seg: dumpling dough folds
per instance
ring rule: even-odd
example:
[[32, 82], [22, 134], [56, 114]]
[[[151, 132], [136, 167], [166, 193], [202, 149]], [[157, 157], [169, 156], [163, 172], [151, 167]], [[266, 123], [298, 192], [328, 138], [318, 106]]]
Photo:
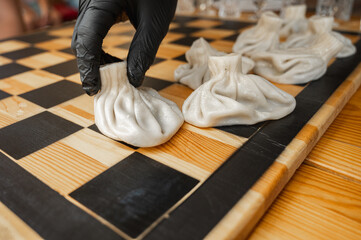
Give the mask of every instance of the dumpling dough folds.
[[[208, 58], [211, 56], [223, 56], [227, 53], [219, 51], [214, 48], [203, 38], [200, 38], [194, 41], [190, 49], [186, 53], [186, 59], [188, 63], [181, 65], [175, 70], [174, 75], [175, 80], [193, 89], [197, 88], [205, 82], [207, 82], [211, 77], [211, 75], [208, 66]], [[244, 73], [247, 73], [252, 70], [255, 64], [254, 61], [247, 57], [243, 57], [244, 66], [243, 67]]]
[[331, 58], [335, 56], [342, 49], [343, 45], [340, 41], [329, 33], [328, 32], [319, 35], [309, 48], [296, 48], [284, 50], [275, 50], [267, 52], [259, 52], [253, 55], [253, 59], [257, 62], [253, 71], [269, 80], [279, 83], [288, 84], [299, 84], [306, 83], [313, 80], [319, 79], [327, 70], [327, 65]]
[[212, 73], [212, 78], [197, 89], [187, 98], [183, 105], [182, 109], [186, 122], [199, 127], [209, 127], [230, 125], [243, 124], [254, 124], [262, 121], [281, 118], [289, 114], [294, 110], [296, 103], [294, 97], [279, 89], [269, 82], [261, 77], [252, 74], [246, 75], [241, 72], [242, 57], [237, 54], [230, 54], [230, 55], [218, 57], [210, 57], [209, 62], [209, 67]]
[[308, 26], [308, 22], [306, 18], [305, 17], [306, 9], [306, 5], [302, 4], [303, 5], [295, 5], [287, 6], [284, 10], [284, 16], [283, 25], [279, 33], [280, 37], [287, 37], [293, 33], [301, 33], [306, 31]]
[[286, 42], [282, 43], [280, 47], [283, 49], [302, 47], [308, 48], [319, 36], [321, 34], [325, 32], [329, 32], [335, 37], [342, 42], [344, 46], [341, 50], [335, 57], [340, 58], [348, 57], [356, 53], [356, 47], [352, 44], [351, 40], [341, 34], [337, 32], [332, 31], [332, 28], [334, 20], [333, 17], [314, 16], [309, 19], [309, 27], [307, 31], [303, 33], [299, 33], [293, 34], [288, 38]]
[[101, 83], [102, 85], [101, 91], [95, 96], [94, 101], [95, 122], [100, 131], [105, 135], [116, 140], [120, 140], [135, 146], [142, 147], [149, 147], [158, 145], [163, 143], [170, 139], [180, 128], [184, 121], [181, 111], [175, 103], [162, 97], [154, 89], [143, 87], [135, 88], [128, 82], [126, 71], [126, 61], [123, 62], [110, 64], [100, 68]]
[[273, 49], [278, 48], [279, 44], [279, 32], [283, 21], [275, 13], [271, 12], [264, 12], [261, 16], [256, 26], [253, 27], [242, 32], [238, 37], [233, 47], [233, 52], [242, 54], [252, 58], [252, 53], [259, 51], [267, 51]]

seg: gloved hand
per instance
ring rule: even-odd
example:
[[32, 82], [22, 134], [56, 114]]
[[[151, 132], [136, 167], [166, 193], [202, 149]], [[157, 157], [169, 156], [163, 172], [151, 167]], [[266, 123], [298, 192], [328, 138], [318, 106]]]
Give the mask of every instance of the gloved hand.
[[149, 68], [153, 62], [158, 49], [161, 42], [167, 33], [171, 21], [174, 15], [177, 3], [177, 0], [80, 0], [79, 15], [74, 30], [72, 42], [72, 49], [76, 55], [83, 88], [89, 96], [97, 93], [101, 86], [99, 70], [100, 65], [108, 63], [117, 62], [121, 60], [104, 52], [102, 49], [103, 40], [106, 35], [113, 24], [120, 20], [124, 20], [124, 16], [128, 17], [132, 25], [135, 27], [136, 31], [130, 47], [127, 59], [127, 75], [130, 83], [135, 87], [140, 86], [144, 79], [145, 73]]

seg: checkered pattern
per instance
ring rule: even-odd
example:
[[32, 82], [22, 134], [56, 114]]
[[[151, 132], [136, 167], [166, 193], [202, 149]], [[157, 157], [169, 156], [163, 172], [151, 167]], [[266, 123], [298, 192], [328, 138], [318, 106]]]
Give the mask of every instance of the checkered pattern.
[[[85, 209], [91, 210], [107, 224], [125, 236], [137, 237], [173, 207], [181, 202], [183, 197], [203, 182], [255, 132], [263, 125], [250, 126], [235, 126], [206, 129], [200, 129], [185, 123], [177, 134], [168, 142], [160, 146], [151, 148], [138, 148], [113, 140], [102, 135], [94, 124], [93, 99], [85, 95], [81, 87], [75, 58], [71, 52], [70, 45], [73, 26], [66, 27], [0, 42], [0, 150], [23, 168], [57, 192], [70, 198]], [[192, 90], [175, 82], [173, 72], [180, 65], [185, 63], [185, 53], [196, 38], [203, 37], [214, 47], [221, 51], [230, 52], [233, 44], [241, 29], [248, 27], [248, 23], [189, 17], [177, 17], [171, 25], [170, 30], [160, 47], [155, 61], [148, 71], [143, 85], [157, 89], [160, 94], [181, 106]], [[115, 191], [119, 188], [110, 177], [115, 167], [120, 171], [138, 171], [130, 164], [125, 164], [125, 158], [127, 162], [136, 161], [139, 166], [151, 171], [149, 178], [155, 178], [159, 174], [157, 181], [167, 181], [174, 190], [171, 197], [166, 193], [171, 190], [151, 184], [142, 189], [142, 177], [132, 172], [137, 187], [145, 191], [139, 195], [126, 188], [121, 190], [122, 204], [132, 204], [132, 216], [138, 216], [144, 224], [139, 228], [131, 227], [138, 221], [132, 218], [116, 219], [108, 211], [117, 211], [116, 205], [109, 205], [109, 209], [104, 208], [100, 194], [108, 197], [111, 202], [118, 197], [102, 188], [107, 186]], [[132, 26], [126, 23], [114, 25], [104, 42], [104, 49], [117, 57], [126, 58], [134, 31]], [[147, 204], [137, 198], [155, 197], [149, 201], [153, 204], [162, 199], [166, 207], [160, 212], [137, 212], [140, 205]], [[275, 84], [295, 97], [305, 86]], [[89, 191], [97, 200], [91, 203], [86, 200]], [[99, 188], [99, 191], [91, 191], [92, 187]], [[130, 203], [126, 202], [128, 196]]]

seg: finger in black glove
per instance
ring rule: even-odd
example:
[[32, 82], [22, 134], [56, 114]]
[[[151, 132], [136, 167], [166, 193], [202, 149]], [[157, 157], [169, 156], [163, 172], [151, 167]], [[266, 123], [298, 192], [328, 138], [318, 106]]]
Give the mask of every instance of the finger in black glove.
[[72, 42], [72, 48], [76, 55], [83, 88], [88, 95], [95, 95], [100, 89], [100, 80], [99, 67], [104, 64], [121, 61], [121, 60], [106, 53], [102, 49], [103, 40], [111, 27], [125, 13], [136, 30], [136, 32], [130, 47], [127, 60], [127, 73], [129, 81], [133, 86], [137, 87], [141, 85], [144, 79], [145, 73], [149, 68], [153, 62], [157, 51], [161, 42], [167, 33], [171, 21], [174, 16], [177, 0], [80, 0], [79, 15], [75, 27]]

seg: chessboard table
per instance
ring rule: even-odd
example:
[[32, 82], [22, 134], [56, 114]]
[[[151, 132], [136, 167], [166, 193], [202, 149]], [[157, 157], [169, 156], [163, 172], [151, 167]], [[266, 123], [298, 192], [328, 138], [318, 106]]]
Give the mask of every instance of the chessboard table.
[[[264, 122], [250, 126], [235, 126], [201, 129], [185, 123], [177, 134], [168, 142], [160, 146], [149, 148], [138, 148], [103, 136], [94, 124], [93, 99], [82, 92], [75, 59], [70, 48], [73, 23], [58, 28], [54, 28], [0, 42], [0, 238], [9, 239], [25, 238], [30, 239], [208, 239], [243, 238], [247, 236], [353, 94], [361, 85], [361, 43], [358, 32], [340, 31], [357, 46], [357, 54], [348, 58], [331, 60], [326, 74], [317, 81], [301, 85], [275, 85], [296, 97], [297, 107], [293, 113], [281, 120]], [[180, 65], [185, 63], [185, 54], [194, 40], [203, 36], [213, 47], [229, 53], [239, 33], [253, 25], [249, 22], [189, 16], [177, 16], [172, 23], [169, 32], [161, 44], [154, 63], [146, 74], [144, 85], [156, 89], [160, 94], [181, 106], [192, 90], [174, 81], [173, 72]], [[114, 25], [104, 41], [104, 50], [120, 58], [126, 58], [134, 30], [128, 22]]]

